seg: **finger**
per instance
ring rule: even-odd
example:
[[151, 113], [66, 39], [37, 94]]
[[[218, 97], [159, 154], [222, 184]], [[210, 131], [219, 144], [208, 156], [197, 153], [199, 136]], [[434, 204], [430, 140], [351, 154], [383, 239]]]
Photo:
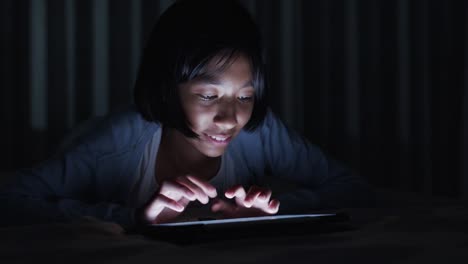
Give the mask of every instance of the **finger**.
[[272, 191], [270, 189], [266, 189], [264, 190], [263, 190], [261, 194], [258, 196], [258, 200], [259, 199], [263, 201], [268, 201], [271, 199]]
[[235, 210], [235, 206], [225, 201], [218, 199], [218, 200], [214, 202], [211, 208], [212, 212], [220, 212], [227, 213], [232, 212]]
[[205, 192], [205, 191], [196, 184], [191, 181], [185, 177], [180, 177], [175, 180], [180, 184], [183, 185], [187, 188], [191, 190], [194, 194], [194, 199], [198, 199], [201, 203], [205, 204], [208, 203], [209, 199], [208, 195]]
[[250, 207], [254, 205], [267, 205], [267, 204], [271, 197], [272, 193], [273, 192], [269, 189], [256, 186], [252, 186], [246, 196], [245, 201], [246, 207]]
[[274, 199], [269, 202], [268, 206], [265, 211], [270, 214], [276, 214], [279, 210], [280, 202], [278, 200]]
[[155, 219], [160, 213], [164, 208], [168, 208], [178, 212], [182, 212], [185, 208], [183, 205], [172, 199], [162, 194], [161, 194], [157, 196], [157, 197], [148, 207], [145, 213], [145, 218], [150, 219]]
[[251, 186], [253, 187], [250, 187], [248, 192], [244, 200], [244, 205], [249, 208], [253, 205], [257, 198], [262, 194], [265, 189], [255, 186]]
[[181, 197], [184, 197], [193, 202], [196, 198], [196, 193], [186, 186], [176, 181], [165, 181], [162, 185], [160, 190], [159, 193], [177, 200]]
[[178, 212], [182, 212], [185, 208], [183, 205], [178, 202], [163, 195], [160, 195], [157, 200], [163, 207], [171, 209]]
[[205, 181], [201, 180], [196, 177], [189, 175], [187, 175], [186, 178], [190, 180], [190, 181], [194, 183], [202, 189], [209, 197], [213, 198], [217, 196], [217, 192], [215, 187], [209, 183]]
[[244, 189], [241, 185], [236, 185], [226, 190], [225, 195], [227, 198], [231, 199], [235, 197], [237, 197], [243, 200], [245, 197], [246, 193]]

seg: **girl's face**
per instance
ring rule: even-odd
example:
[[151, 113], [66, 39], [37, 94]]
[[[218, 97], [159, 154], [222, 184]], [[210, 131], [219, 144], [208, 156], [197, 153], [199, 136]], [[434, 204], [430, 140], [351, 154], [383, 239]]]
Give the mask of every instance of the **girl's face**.
[[255, 92], [252, 81], [251, 67], [247, 58], [243, 55], [239, 55], [222, 71], [216, 71], [220, 63], [217, 58], [213, 59], [208, 65], [208, 72], [214, 72], [208, 77], [202, 77], [180, 85], [179, 91], [182, 107], [189, 122], [191, 130], [197, 134], [200, 138], [191, 138], [183, 137], [187, 142], [201, 153], [209, 157], [219, 157], [224, 153], [230, 141], [237, 135], [250, 119], [253, 109]]

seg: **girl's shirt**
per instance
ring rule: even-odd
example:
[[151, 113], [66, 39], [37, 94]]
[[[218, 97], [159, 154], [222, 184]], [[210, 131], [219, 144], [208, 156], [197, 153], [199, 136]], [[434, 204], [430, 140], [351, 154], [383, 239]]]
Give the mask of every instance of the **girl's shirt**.
[[[16, 225], [70, 220], [82, 216], [93, 216], [102, 220], [115, 222], [125, 227], [131, 227], [135, 224], [134, 217], [135, 208], [145, 203], [158, 188], [154, 175], [156, 157], [161, 137], [162, 127], [159, 123], [146, 121], [135, 109], [127, 111], [107, 117], [88, 132], [81, 135], [62, 153], [31, 169], [18, 171], [12, 182], [0, 190], [1, 225]], [[285, 126], [270, 110], [261, 125], [253, 132], [242, 131], [230, 144], [222, 157], [220, 169], [211, 182], [218, 190], [218, 197], [228, 188], [236, 184], [240, 184], [247, 188], [253, 185], [264, 186], [272, 189], [274, 198], [280, 201], [280, 213], [308, 212], [319, 209], [371, 206], [374, 201], [374, 195], [370, 187], [363, 179], [329, 159], [315, 146]]]
[[[156, 165], [156, 160], [161, 140], [162, 130], [162, 125], [154, 134], [146, 145], [142, 158], [135, 172], [135, 183], [132, 188], [129, 200], [129, 206], [135, 207], [137, 208], [143, 206], [155, 193], [159, 186], [156, 180], [156, 175], [155, 171]], [[227, 151], [221, 158], [221, 164], [215, 176], [209, 182], [216, 188], [218, 193], [222, 197], [225, 191], [236, 183], [234, 177], [235, 173], [233, 169], [234, 162]], [[191, 204], [178, 219], [178, 221], [182, 221], [192, 219], [196, 219], [202, 217], [216, 217], [209, 211], [210, 204], [204, 206], [196, 202], [192, 202]]]

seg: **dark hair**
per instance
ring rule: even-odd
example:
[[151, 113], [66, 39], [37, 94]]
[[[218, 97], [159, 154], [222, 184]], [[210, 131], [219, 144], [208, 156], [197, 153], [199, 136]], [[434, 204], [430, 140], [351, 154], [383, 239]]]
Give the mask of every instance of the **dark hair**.
[[251, 118], [244, 128], [247, 132], [254, 130], [264, 118], [266, 112], [264, 71], [260, 35], [258, 29], [248, 11], [236, 1], [224, 0], [182, 0], [176, 2], [163, 13], [154, 27], [143, 53], [142, 60], [135, 85], [134, 96], [136, 107], [146, 120], [159, 122], [169, 127], [175, 128], [188, 137], [193, 137], [197, 136], [191, 129], [181, 106], [177, 87], [182, 83], [190, 81], [204, 73], [209, 62], [216, 56], [220, 56], [223, 61], [221, 67], [231, 63], [240, 54], [245, 55], [249, 60], [251, 65], [255, 95], [254, 107]]

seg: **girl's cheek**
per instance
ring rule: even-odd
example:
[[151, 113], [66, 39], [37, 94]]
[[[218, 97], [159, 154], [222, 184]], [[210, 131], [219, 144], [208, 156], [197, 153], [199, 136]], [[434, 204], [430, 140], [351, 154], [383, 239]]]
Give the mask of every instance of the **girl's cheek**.
[[202, 107], [198, 106], [190, 109], [191, 110], [186, 111], [186, 115], [188, 119], [194, 128], [199, 128], [204, 127], [208, 125], [207, 123], [208, 123], [212, 121], [216, 115], [216, 110], [212, 108]]
[[242, 106], [238, 108], [238, 118], [241, 118], [243, 121], [244, 119], [246, 124], [247, 123], [251, 116], [253, 111], [253, 104], [245, 104], [247, 105], [242, 105]]

